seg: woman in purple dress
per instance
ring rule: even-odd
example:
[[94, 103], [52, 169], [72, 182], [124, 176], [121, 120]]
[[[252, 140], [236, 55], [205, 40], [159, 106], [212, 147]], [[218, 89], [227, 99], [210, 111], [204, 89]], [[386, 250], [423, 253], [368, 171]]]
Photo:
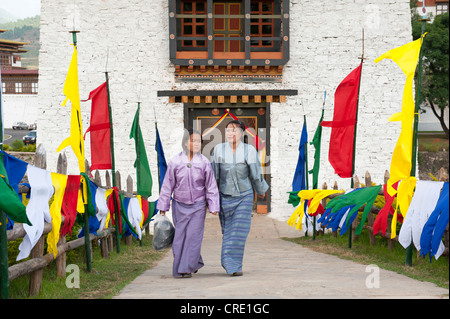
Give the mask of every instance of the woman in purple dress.
[[220, 202], [218, 189], [215, 177], [209, 160], [200, 153], [202, 140], [199, 132], [194, 130], [185, 131], [182, 142], [183, 151], [171, 159], [167, 169], [161, 189], [157, 207], [163, 216], [169, 210], [171, 197], [173, 196], [172, 205], [172, 216], [175, 228], [175, 233], [172, 248], [174, 257], [173, 268], [173, 277], [179, 277], [188, 278], [204, 265], [201, 255], [201, 245], [203, 237], [207, 206], [211, 213], [216, 215], [220, 209]]

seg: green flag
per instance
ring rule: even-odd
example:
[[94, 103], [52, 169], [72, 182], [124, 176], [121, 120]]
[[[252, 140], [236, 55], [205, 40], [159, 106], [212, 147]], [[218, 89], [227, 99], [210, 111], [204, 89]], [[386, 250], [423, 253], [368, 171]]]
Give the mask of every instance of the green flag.
[[311, 189], [317, 189], [318, 187], [318, 177], [320, 165], [320, 152], [321, 142], [322, 128], [321, 124], [324, 116], [324, 109], [322, 109], [322, 113], [315, 133], [312, 142], [309, 143], [314, 146], [315, 150], [314, 161], [313, 169], [309, 171], [310, 175], [312, 172], [313, 176], [313, 188]]
[[144, 142], [142, 136], [141, 130], [139, 124], [139, 117], [140, 103], [138, 103], [138, 107], [136, 113], [132, 126], [130, 134], [130, 139], [135, 138], [136, 160], [134, 166], [137, 172], [137, 194], [147, 198], [151, 196], [152, 192], [152, 178], [147, 157]]
[[378, 194], [381, 189], [382, 185], [363, 188], [359, 188], [347, 194], [341, 195], [337, 197], [330, 200], [326, 206], [326, 209], [332, 208], [330, 215], [336, 212], [343, 207], [354, 206], [348, 214], [346, 220], [347, 224], [351, 218], [353, 214], [357, 213], [360, 208], [365, 205], [365, 207], [361, 219], [361, 221], [355, 230], [355, 235], [360, 235], [365, 221], [376, 199]]
[[31, 226], [31, 223], [28, 218], [26, 214], [26, 207], [23, 205], [14, 189], [9, 185], [6, 170], [3, 163], [3, 159], [0, 153], [0, 210], [6, 213], [11, 220], [21, 223], [25, 223]]

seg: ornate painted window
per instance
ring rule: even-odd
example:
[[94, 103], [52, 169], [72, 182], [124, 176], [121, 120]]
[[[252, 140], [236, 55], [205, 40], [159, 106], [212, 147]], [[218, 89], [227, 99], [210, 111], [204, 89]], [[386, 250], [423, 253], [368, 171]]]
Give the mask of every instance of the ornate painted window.
[[283, 66], [289, 60], [289, 1], [282, 0], [172, 0], [169, 3], [169, 22], [170, 58], [175, 66], [263, 66]]

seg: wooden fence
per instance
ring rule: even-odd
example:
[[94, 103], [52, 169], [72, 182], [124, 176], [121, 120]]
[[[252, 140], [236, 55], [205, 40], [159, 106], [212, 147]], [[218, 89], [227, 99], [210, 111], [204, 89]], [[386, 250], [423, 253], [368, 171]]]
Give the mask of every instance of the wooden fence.
[[[367, 225], [363, 225], [363, 229], [367, 229], [369, 232], [370, 244], [373, 246], [376, 242], [376, 236], [380, 235], [388, 240], [388, 248], [393, 249], [395, 242], [398, 242], [398, 235], [391, 239], [391, 227], [392, 215], [389, 214], [387, 225], [389, 225], [384, 236], [381, 232], [373, 235], [373, 228], [375, 217], [381, 209], [373, 205], [367, 218]], [[444, 240], [445, 250], [443, 255], [449, 257], [449, 226], [448, 224], [444, 234]], [[441, 168], [438, 177], [438, 181], [448, 181], [449, 177], [445, 168]], [[351, 227], [352, 231], [351, 235], [354, 240], [358, 240], [358, 236], [355, 235], [355, 230], [360, 221], [356, 218], [353, 222]], [[366, 171], [365, 178], [365, 182], [364, 186], [368, 187], [372, 185], [372, 182], [370, 173]], [[331, 199], [342, 194], [333, 194], [323, 199], [322, 202], [323, 207], [326, 207], [327, 199]], [[358, 176], [354, 175], [354, 188], [360, 188], [361, 186]], [[389, 171], [386, 170], [384, 177], [384, 183], [386, 184], [389, 178]], [[336, 181], [332, 189], [339, 190], [338, 185]], [[323, 231], [317, 231], [315, 235], [323, 235]], [[327, 183], [324, 183], [322, 189], [328, 189]], [[366, 206], [362, 206], [358, 211], [363, 211]], [[337, 238], [337, 231], [331, 233]], [[382, 189], [378, 195], [384, 195], [383, 191]], [[325, 228], [327, 225], [320, 224]], [[418, 257], [421, 252], [417, 252]]]
[[[45, 223], [43, 234], [31, 251], [30, 255], [30, 259], [13, 265], [8, 268], [9, 281], [24, 275], [30, 275], [29, 290], [29, 296], [35, 296], [41, 291], [42, 285], [43, 271], [46, 266], [55, 260], [57, 277], [66, 277], [66, 252], [81, 247], [85, 247], [86, 254], [85, 237], [66, 242], [66, 236], [61, 236], [57, 245], [57, 256], [48, 253], [44, 255], [44, 243], [46, 235], [52, 230], [52, 223]], [[106, 225], [104, 229], [98, 230], [97, 235], [84, 231], [89, 234], [89, 241], [92, 261], [92, 241], [99, 239], [100, 243], [101, 257], [108, 258], [110, 253], [117, 244], [114, 234], [116, 230], [114, 227]], [[116, 179], [116, 185], [122, 194], [128, 197], [133, 197], [133, 180], [129, 175], [126, 182], [127, 186], [126, 190], [122, 190], [120, 171], [115, 173]], [[21, 223], [15, 223], [13, 229], [7, 231], [7, 241], [15, 240], [24, 237], [26, 233]], [[35, 155], [34, 166], [44, 169], [46, 169], [46, 158], [45, 151], [42, 151], [38, 148]], [[99, 171], [97, 169], [93, 182], [98, 186], [108, 189], [112, 188], [109, 170], [105, 174], [105, 181], [106, 185], [101, 186], [101, 179]], [[59, 155], [57, 166], [57, 173], [63, 174], [67, 175], [67, 160], [64, 153]], [[122, 237], [126, 245], [131, 244], [133, 236]], [[28, 187], [21, 185], [18, 193], [28, 193]], [[90, 177], [89, 165], [86, 160], [86, 174]], [[144, 227], [146, 234], [149, 234], [149, 222]], [[64, 223], [64, 216], [62, 216], [62, 226]]]

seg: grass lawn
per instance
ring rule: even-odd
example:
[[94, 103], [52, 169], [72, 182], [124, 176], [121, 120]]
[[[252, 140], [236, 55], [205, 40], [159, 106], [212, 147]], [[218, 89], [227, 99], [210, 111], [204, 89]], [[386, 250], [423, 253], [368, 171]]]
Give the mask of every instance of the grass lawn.
[[[9, 299], [108, 299], [119, 293], [121, 289], [145, 271], [150, 268], [159, 260], [163, 257], [168, 250], [155, 251], [152, 246], [152, 235], [143, 235], [143, 246], [140, 246], [138, 241], [133, 238], [133, 244], [128, 246], [122, 241], [120, 246], [121, 251], [118, 255], [116, 250], [112, 251], [109, 258], [102, 258], [100, 254], [100, 248], [96, 246], [93, 247], [93, 259], [92, 270], [89, 274], [84, 263], [84, 255], [83, 248], [76, 249], [77, 253], [72, 253], [67, 255], [67, 261], [66, 265], [75, 264], [79, 267], [79, 288], [68, 288], [66, 285], [66, 278], [56, 278], [56, 269], [54, 261], [44, 269], [44, 278], [41, 292], [37, 297], [28, 298], [29, 276], [22, 276], [10, 282], [10, 288]], [[75, 273], [71, 271], [66, 273], [68, 281], [73, 283], [68, 276]]]
[[419, 133], [418, 136], [418, 150], [420, 151], [435, 152], [442, 151], [445, 149], [448, 153], [449, 147], [449, 141], [443, 133]]
[[375, 246], [370, 246], [368, 230], [363, 230], [357, 241], [353, 237], [351, 250], [348, 247], [348, 235], [347, 233], [342, 236], [333, 237], [331, 233], [320, 236], [316, 236], [316, 240], [312, 240], [312, 236], [295, 238], [282, 238], [285, 240], [291, 241], [316, 251], [337, 256], [341, 258], [351, 260], [365, 264], [376, 264], [381, 268], [399, 273], [418, 280], [431, 282], [440, 287], [449, 289], [449, 266], [447, 256], [442, 256], [437, 260], [433, 258], [431, 262], [428, 254], [425, 259], [417, 256], [417, 251], [413, 247], [413, 266], [405, 266], [405, 250], [399, 243], [395, 243], [394, 249], [389, 250], [387, 246], [387, 239], [377, 236]]

